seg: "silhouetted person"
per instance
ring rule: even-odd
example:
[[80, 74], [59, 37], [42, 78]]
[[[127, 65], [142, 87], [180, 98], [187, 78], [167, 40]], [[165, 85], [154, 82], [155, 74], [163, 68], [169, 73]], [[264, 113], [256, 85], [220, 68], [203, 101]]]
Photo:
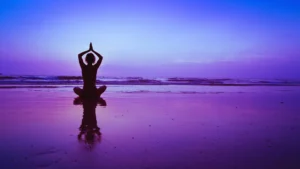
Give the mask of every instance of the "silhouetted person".
[[93, 99], [81, 98], [79, 97], [74, 99], [74, 105], [83, 105], [83, 116], [81, 124], [79, 128], [80, 132], [78, 135], [78, 140], [80, 141], [84, 141], [91, 149], [96, 141], [101, 141], [101, 134], [100, 129], [97, 124], [96, 114], [96, 110], [97, 104], [100, 104], [102, 106], [106, 106], [106, 102], [104, 99], [100, 98], [97, 100]]
[[[92, 43], [90, 43], [90, 49], [79, 54], [78, 55], [79, 62], [82, 72], [83, 81], [84, 81], [83, 89], [76, 87], [73, 89], [75, 93], [81, 97], [90, 98], [96, 97], [100, 97], [102, 93], [106, 90], [106, 86], [105, 85], [100, 87], [97, 90], [96, 85], [96, 83], [97, 71], [101, 64], [103, 58], [100, 54], [93, 50]], [[98, 60], [95, 65], [95, 56], [91, 53], [87, 53], [90, 52], [90, 51], [94, 53], [95, 53], [98, 58]], [[85, 65], [82, 58], [86, 53], [87, 55], [85, 59], [87, 64], [88, 65]]]

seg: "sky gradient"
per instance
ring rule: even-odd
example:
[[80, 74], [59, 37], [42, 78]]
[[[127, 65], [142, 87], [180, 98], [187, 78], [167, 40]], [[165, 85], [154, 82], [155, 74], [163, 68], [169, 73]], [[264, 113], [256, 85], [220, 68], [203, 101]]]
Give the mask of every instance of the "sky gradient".
[[300, 2], [289, 0], [213, 0], [209, 1], [193, 0], [108, 0], [91, 1], [62, 0], [58, 2], [51, 0], [0, 0], [0, 73], [7, 74], [62, 75], [80, 75], [77, 54], [88, 48], [89, 42], [93, 42], [94, 48], [104, 56], [103, 64], [98, 75], [113, 76], [152, 76], [157, 77], [170, 76], [203, 77], [238, 77], [261, 78], [300, 78]]

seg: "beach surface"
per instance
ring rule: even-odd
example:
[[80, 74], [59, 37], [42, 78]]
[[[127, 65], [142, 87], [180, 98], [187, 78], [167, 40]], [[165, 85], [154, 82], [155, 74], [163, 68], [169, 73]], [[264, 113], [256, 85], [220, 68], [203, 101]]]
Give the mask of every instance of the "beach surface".
[[[198, 93], [193, 93], [194, 89], [174, 93], [179, 87], [165, 87], [169, 89], [162, 92], [150, 92], [151, 86], [146, 86], [141, 90], [130, 90], [130, 86], [118, 93], [119, 86], [112, 87], [108, 86], [108, 91], [102, 95], [106, 104], [85, 103], [73, 103], [76, 97], [71, 88], [18, 88], [0, 89], [1, 100], [0, 105], [1, 116], [0, 121], [1, 126], [0, 153], [0, 168], [7, 169], [69, 169], [97, 169], [101, 168], [132, 169], [184, 169], [214, 169], [218, 168], [227, 169], [300, 169], [300, 91], [299, 87], [218, 87], [203, 87]], [[101, 130], [88, 134], [79, 128], [84, 123], [98, 126]], [[83, 112], [91, 114], [84, 116]]]

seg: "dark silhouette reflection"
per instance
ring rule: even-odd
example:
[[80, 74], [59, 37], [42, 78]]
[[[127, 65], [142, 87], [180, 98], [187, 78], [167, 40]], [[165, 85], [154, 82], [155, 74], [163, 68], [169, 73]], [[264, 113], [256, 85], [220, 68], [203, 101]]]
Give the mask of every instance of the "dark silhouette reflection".
[[103, 98], [93, 99], [84, 99], [79, 97], [74, 99], [74, 105], [82, 105], [83, 107], [83, 116], [81, 124], [79, 128], [80, 132], [78, 135], [78, 140], [85, 143], [91, 148], [93, 148], [94, 144], [98, 142], [101, 142], [101, 134], [100, 129], [97, 124], [96, 113], [96, 109], [97, 105], [103, 106], [107, 106], [106, 102]]

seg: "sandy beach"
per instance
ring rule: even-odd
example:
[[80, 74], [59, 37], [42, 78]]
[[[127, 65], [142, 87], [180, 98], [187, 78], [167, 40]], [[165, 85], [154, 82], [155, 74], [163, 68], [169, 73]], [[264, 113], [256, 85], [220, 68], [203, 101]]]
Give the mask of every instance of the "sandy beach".
[[[300, 168], [300, 134], [300, 87], [285, 87], [279, 89], [275, 87], [267, 87], [261, 90], [253, 90], [249, 86], [246, 92], [231, 91], [200, 93], [144, 92], [115, 92], [113, 88], [102, 95], [106, 104], [95, 107], [95, 103], [84, 105], [74, 105], [75, 96], [71, 88], [64, 89], [54, 88], [28, 89], [24, 88], [10, 89], [0, 89], [1, 100], [0, 107], [1, 113], [0, 166], [4, 169], [20, 168], [25, 169], [39, 169], [43, 168], [52, 169], [97, 169], [101, 168], [132, 169], [152, 168], [159, 169], [171, 168], [186, 169], [214, 169], [218, 168], [227, 169], [275, 169], [279, 168], [294, 169]], [[101, 129], [89, 137], [83, 133], [79, 136], [81, 123], [92, 123]], [[83, 116], [84, 107], [86, 112], [95, 110], [95, 115]], [[241, 91], [246, 88], [240, 87]]]

